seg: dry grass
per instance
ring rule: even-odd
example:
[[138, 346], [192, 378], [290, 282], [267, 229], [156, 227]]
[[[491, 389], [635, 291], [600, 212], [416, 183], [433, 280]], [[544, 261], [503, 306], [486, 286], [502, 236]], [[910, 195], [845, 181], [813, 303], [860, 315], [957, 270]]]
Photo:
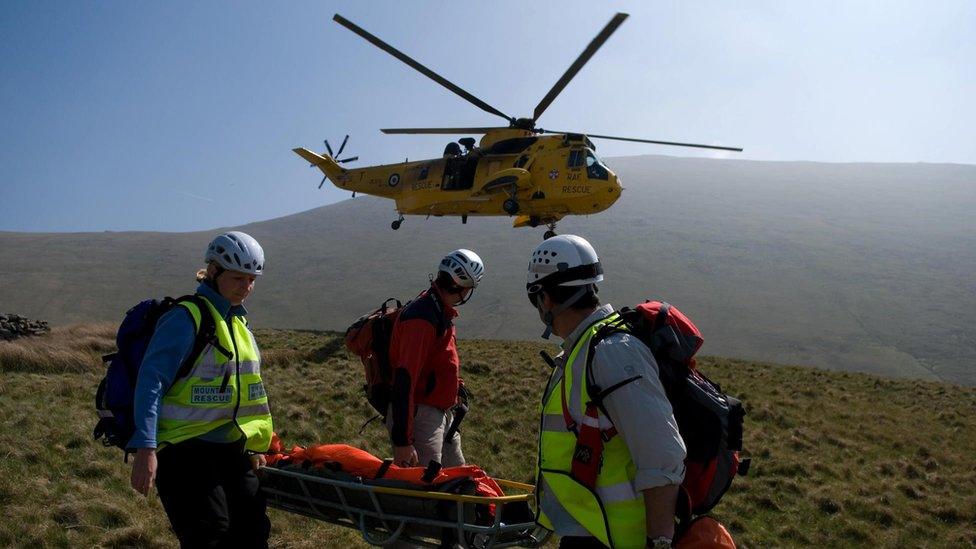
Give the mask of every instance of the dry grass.
[[[754, 457], [753, 473], [738, 480], [715, 512], [745, 547], [825, 546], [830, 547], [976, 547], [976, 389], [712, 358], [701, 361], [703, 369], [732, 393], [741, 396], [748, 408], [746, 442]], [[74, 328], [60, 334], [61, 351], [72, 352], [67, 333], [77, 336], [77, 352], [93, 361], [85, 369], [38, 363], [31, 372], [6, 366], [0, 385], [0, 546], [113, 547], [151, 547], [176, 545], [157, 498], [143, 499], [128, 489], [128, 470], [118, 451], [93, 444], [89, 434], [94, 422], [91, 400], [101, 372], [97, 358], [109, 336], [104, 328]], [[259, 331], [277, 430], [288, 443], [348, 442], [382, 455], [389, 453], [383, 430], [374, 423], [361, 435], [357, 431], [371, 413], [360, 394], [361, 366], [343, 349], [335, 333]], [[538, 396], [548, 371], [537, 357], [540, 344], [462, 340], [460, 349], [467, 381], [476, 395], [464, 432], [464, 451], [470, 462], [481, 464], [493, 475], [522, 481], [531, 479], [536, 450]], [[274, 547], [362, 546], [356, 532], [272, 510]], [[37, 354], [47, 344], [40, 339], [30, 343]]]
[[114, 338], [117, 325], [110, 323], [99, 323], [95, 324], [76, 324], [53, 328], [50, 333], [40, 336], [22, 338], [12, 341], [0, 341], [0, 372], [68, 373], [92, 371], [100, 367], [102, 355], [112, 352], [115, 348]]

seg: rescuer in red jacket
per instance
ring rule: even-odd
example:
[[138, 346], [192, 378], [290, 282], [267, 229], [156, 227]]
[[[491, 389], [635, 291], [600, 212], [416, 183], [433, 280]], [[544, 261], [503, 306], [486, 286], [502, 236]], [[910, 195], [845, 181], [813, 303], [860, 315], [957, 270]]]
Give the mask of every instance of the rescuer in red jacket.
[[394, 462], [401, 466], [427, 466], [432, 460], [446, 467], [464, 465], [459, 432], [451, 427], [454, 422], [462, 386], [453, 320], [457, 315], [456, 306], [467, 302], [484, 275], [484, 265], [480, 257], [470, 250], [458, 249], [443, 258], [431, 286], [405, 307], [394, 326], [390, 348], [390, 363], [393, 369], [393, 387], [390, 409], [387, 415], [387, 424], [394, 449]]

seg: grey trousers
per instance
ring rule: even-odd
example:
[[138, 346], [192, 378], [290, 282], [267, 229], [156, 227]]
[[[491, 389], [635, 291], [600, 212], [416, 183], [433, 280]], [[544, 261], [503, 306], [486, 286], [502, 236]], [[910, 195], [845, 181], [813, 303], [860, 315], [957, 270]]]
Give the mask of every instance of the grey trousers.
[[[444, 436], [453, 420], [453, 413], [450, 409], [445, 411], [432, 406], [421, 404], [417, 404], [414, 417], [413, 428], [414, 446], [421, 466], [426, 467], [432, 460], [440, 463], [444, 467], [450, 467], [464, 465], [465, 461], [462, 453], [460, 432], [455, 432], [451, 441], [445, 442]], [[387, 427], [389, 431], [392, 427], [392, 408], [387, 415]]]

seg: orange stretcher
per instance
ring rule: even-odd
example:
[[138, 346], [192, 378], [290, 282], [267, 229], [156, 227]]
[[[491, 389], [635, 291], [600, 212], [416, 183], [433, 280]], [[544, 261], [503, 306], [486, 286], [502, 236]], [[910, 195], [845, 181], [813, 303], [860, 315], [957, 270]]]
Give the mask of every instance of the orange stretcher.
[[[361, 450], [342, 445], [318, 445], [307, 449], [296, 447], [291, 453], [272, 455], [271, 466], [261, 468], [258, 473], [262, 491], [271, 507], [358, 530], [366, 543], [379, 546], [401, 541], [423, 547], [458, 546], [467, 548], [538, 547], [548, 538], [549, 532], [538, 526], [530, 503], [534, 498], [532, 485], [471, 474], [461, 474], [450, 469], [481, 470], [475, 467], [445, 469], [443, 473], [428, 470], [424, 480], [425, 468], [396, 468]], [[338, 462], [329, 458], [340, 456]]]

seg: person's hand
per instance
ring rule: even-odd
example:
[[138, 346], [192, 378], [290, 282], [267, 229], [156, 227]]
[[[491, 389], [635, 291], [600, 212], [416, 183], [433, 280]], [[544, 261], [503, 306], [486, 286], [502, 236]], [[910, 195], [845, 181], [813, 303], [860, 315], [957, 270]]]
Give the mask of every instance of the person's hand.
[[145, 496], [149, 494], [154, 485], [157, 467], [157, 458], [155, 448], [139, 448], [136, 452], [130, 479], [130, 483], [133, 489]]
[[463, 380], [459, 380], [458, 394], [455, 405], [460, 403], [467, 404], [472, 395], [471, 391], [467, 387], [464, 383]]
[[258, 468], [267, 466], [267, 460], [266, 455], [261, 453], [257, 453], [249, 456], [252, 468], [255, 472]]
[[406, 446], [396, 446], [394, 449], [394, 464], [403, 467], [410, 467], [419, 466], [419, 461], [417, 453], [413, 445]]

